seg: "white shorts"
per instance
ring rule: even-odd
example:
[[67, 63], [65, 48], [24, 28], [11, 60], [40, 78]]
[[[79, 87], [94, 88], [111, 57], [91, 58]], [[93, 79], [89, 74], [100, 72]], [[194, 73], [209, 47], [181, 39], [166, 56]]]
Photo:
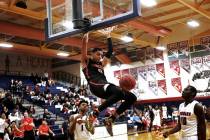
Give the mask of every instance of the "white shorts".
[[198, 140], [198, 136], [190, 136], [188, 137], [183, 137], [179, 140]]

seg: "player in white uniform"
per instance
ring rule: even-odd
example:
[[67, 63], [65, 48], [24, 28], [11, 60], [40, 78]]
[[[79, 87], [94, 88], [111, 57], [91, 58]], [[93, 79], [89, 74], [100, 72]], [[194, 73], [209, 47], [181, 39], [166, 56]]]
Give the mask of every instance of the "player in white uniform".
[[205, 117], [204, 113], [203, 108], [198, 102], [194, 100], [195, 96], [196, 96], [197, 92], [196, 88], [192, 86], [187, 86], [184, 90], [182, 94], [182, 98], [185, 100], [184, 103], [180, 104], [179, 109], [179, 119], [178, 123], [175, 128], [172, 129], [163, 133], [163, 135], [165, 138], [167, 137], [171, 134], [175, 133], [181, 130], [182, 133], [181, 140], [206, 140], [206, 130]]
[[[92, 128], [93, 131], [87, 130], [87, 116], [86, 114], [88, 110], [88, 102], [86, 101], [80, 101], [79, 106], [79, 113], [72, 116], [71, 117], [70, 127], [69, 131], [70, 129], [70, 134], [74, 134], [74, 136], [75, 140], [90, 140], [90, 131], [93, 135], [94, 134], [94, 128]], [[93, 124], [93, 119], [92, 122]], [[89, 121], [91, 121], [90, 119]]]
[[155, 133], [159, 134], [159, 133], [161, 130], [161, 123], [160, 110], [157, 105], [154, 110], [153, 108], [154, 117], [153, 124], [153, 125], [156, 132]]
[[166, 123], [168, 117], [167, 110], [167, 106], [164, 104], [163, 103], [162, 110], [162, 125], [164, 126]]

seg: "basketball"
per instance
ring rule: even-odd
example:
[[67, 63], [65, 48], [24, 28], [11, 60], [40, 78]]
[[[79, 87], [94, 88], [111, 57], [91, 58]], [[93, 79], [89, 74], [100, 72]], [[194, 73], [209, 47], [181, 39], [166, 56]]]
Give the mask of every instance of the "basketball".
[[128, 75], [123, 75], [120, 79], [119, 83], [120, 87], [126, 90], [128, 90], [128, 91], [133, 89], [134, 87], [135, 89], [136, 82], [135, 78], [131, 75], [127, 74]]

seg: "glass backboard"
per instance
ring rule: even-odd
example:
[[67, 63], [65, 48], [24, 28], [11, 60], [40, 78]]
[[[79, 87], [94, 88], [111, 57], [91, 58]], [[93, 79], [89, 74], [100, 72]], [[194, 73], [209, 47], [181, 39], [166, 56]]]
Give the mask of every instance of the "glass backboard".
[[[47, 6], [47, 17], [45, 21], [45, 26], [46, 40], [49, 41], [70, 36], [87, 31], [95, 30], [121, 23], [141, 15], [140, 4], [140, 0], [46, 0]], [[76, 26], [76, 21], [83, 22], [87, 21], [86, 26]]]

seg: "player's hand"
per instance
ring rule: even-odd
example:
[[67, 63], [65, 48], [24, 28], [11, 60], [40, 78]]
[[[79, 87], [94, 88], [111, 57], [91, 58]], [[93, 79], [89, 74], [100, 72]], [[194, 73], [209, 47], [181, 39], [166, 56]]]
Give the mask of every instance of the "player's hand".
[[163, 133], [163, 137], [166, 138], [170, 135], [168, 131], [167, 131]]

